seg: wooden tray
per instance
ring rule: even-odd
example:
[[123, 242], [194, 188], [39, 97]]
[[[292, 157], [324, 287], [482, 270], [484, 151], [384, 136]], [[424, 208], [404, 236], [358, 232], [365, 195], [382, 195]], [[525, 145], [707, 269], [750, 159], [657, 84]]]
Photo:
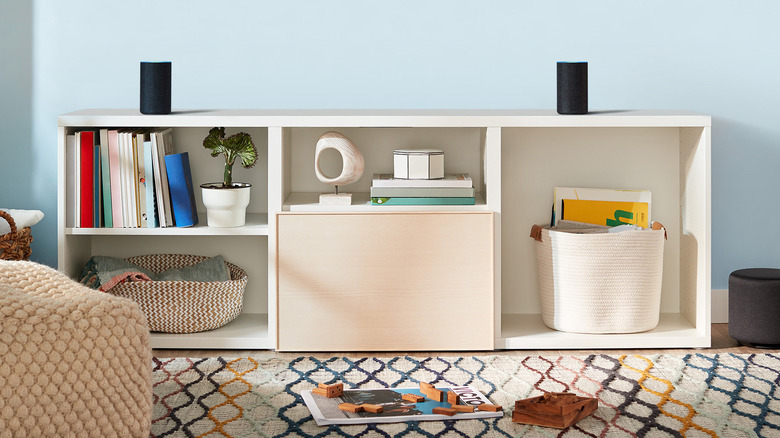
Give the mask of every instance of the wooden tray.
[[564, 429], [568, 427], [594, 412], [598, 406], [597, 398], [581, 397], [571, 393], [547, 393], [541, 396], [516, 401], [512, 419], [512, 422]]

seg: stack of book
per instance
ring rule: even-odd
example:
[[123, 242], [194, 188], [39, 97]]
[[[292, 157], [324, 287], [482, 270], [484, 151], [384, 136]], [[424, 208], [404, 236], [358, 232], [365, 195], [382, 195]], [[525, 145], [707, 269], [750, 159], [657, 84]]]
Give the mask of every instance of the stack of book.
[[370, 191], [372, 205], [475, 205], [475, 190], [473, 186], [471, 177], [466, 173], [459, 174], [446, 174], [443, 179], [405, 179], [395, 178], [390, 174], [374, 174]]
[[188, 152], [173, 154], [172, 129], [101, 129], [79, 131], [66, 137], [66, 151], [69, 191], [67, 208], [71, 215], [69, 220], [75, 228], [148, 228], [176, 226], [181, 227], [191, 226], [198, 223]]

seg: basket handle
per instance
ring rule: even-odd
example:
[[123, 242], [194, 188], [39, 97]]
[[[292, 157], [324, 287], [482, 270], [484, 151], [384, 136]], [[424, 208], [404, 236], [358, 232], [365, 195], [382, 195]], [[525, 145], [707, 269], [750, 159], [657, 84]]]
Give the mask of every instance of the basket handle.
[[664, 240], [668, 240], [667, 233], [665, 226], [659, 222], [655, 221], [656, 222], [653, 222], [651, 226], [653, 230], [659, 230], [663, 229], [664, 231]]
[[534, 224], [531, 228], [530, 237], [539, 242], [542, 242], [542, 229], [543, 229], [540, 225]]
[[0, 217], [1, 217], [7, 221], [10, 227], [10, 233], [15, 234], [17, 233], [17, 228], [14, 220], [11, 216], [11, 215], [6, 212], [2, 210], [0, 210]]

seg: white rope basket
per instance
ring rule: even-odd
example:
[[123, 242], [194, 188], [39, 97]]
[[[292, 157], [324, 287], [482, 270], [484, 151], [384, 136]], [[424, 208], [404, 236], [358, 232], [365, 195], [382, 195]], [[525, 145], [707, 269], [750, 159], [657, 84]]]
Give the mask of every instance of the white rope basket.
[[[247, 273], [234, 264], [226, 262], [231, 277], [230, 281], [201, 282], [195, 281], [140, 281], [120, 283], [108, 290], [110, 294], [130, 299], [138, 303], [147, 318], [150, 331], [169, 333], [192, 333], [215, 329], [224, 325], [236, 318], [242, 309], [244, 290], [248, 280]], [[201, 256], [177, 254], [155, 254], [128, 258], [127, 261], [156, 273], [171, 269], [193, 265], [209, 258]]]
[[652, 230], [636, 230], [613, 233], [580, 234], [546, 229], [541, 230], [541, 241], [536, 241], [538, 282], [543, 320], [548, 327], [561, 331], [583, 333], [630, 333], [651, 330], [657, 326], [659, 318], [663, 268], [663, 251], [666, 229]]

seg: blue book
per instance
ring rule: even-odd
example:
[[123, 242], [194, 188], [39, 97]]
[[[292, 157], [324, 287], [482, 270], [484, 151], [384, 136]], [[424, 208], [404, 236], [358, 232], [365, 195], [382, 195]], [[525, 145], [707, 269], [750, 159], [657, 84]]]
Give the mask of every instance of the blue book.
[[153, 151], [150, 139], [143, 142], [144, 180], [145, 178], [146, 202], [146, 206], [147, 228], [154, 228], [158, 227], [158, 216], [154, 181], [153, 164], [152, 155]]
[[166, 155], [164, 157], [171, 200], [174, 224], [177, 227], [185, 227], [192, 226], [198, 223], [198, 218], [196, 207], [190, 165], [187, 151], [182, 153]]
[[371, 204], [374, 205], [475, 205], [475, 197], [371, 197]]
[[101, 169], [100, 173], [101, 177], [101, 196], [103, 204], [102, 208], [103, 224], [105, 228], [113, 228], [111, 191], [110, 176], [107, 129], [100, 129], [100, 151]]

